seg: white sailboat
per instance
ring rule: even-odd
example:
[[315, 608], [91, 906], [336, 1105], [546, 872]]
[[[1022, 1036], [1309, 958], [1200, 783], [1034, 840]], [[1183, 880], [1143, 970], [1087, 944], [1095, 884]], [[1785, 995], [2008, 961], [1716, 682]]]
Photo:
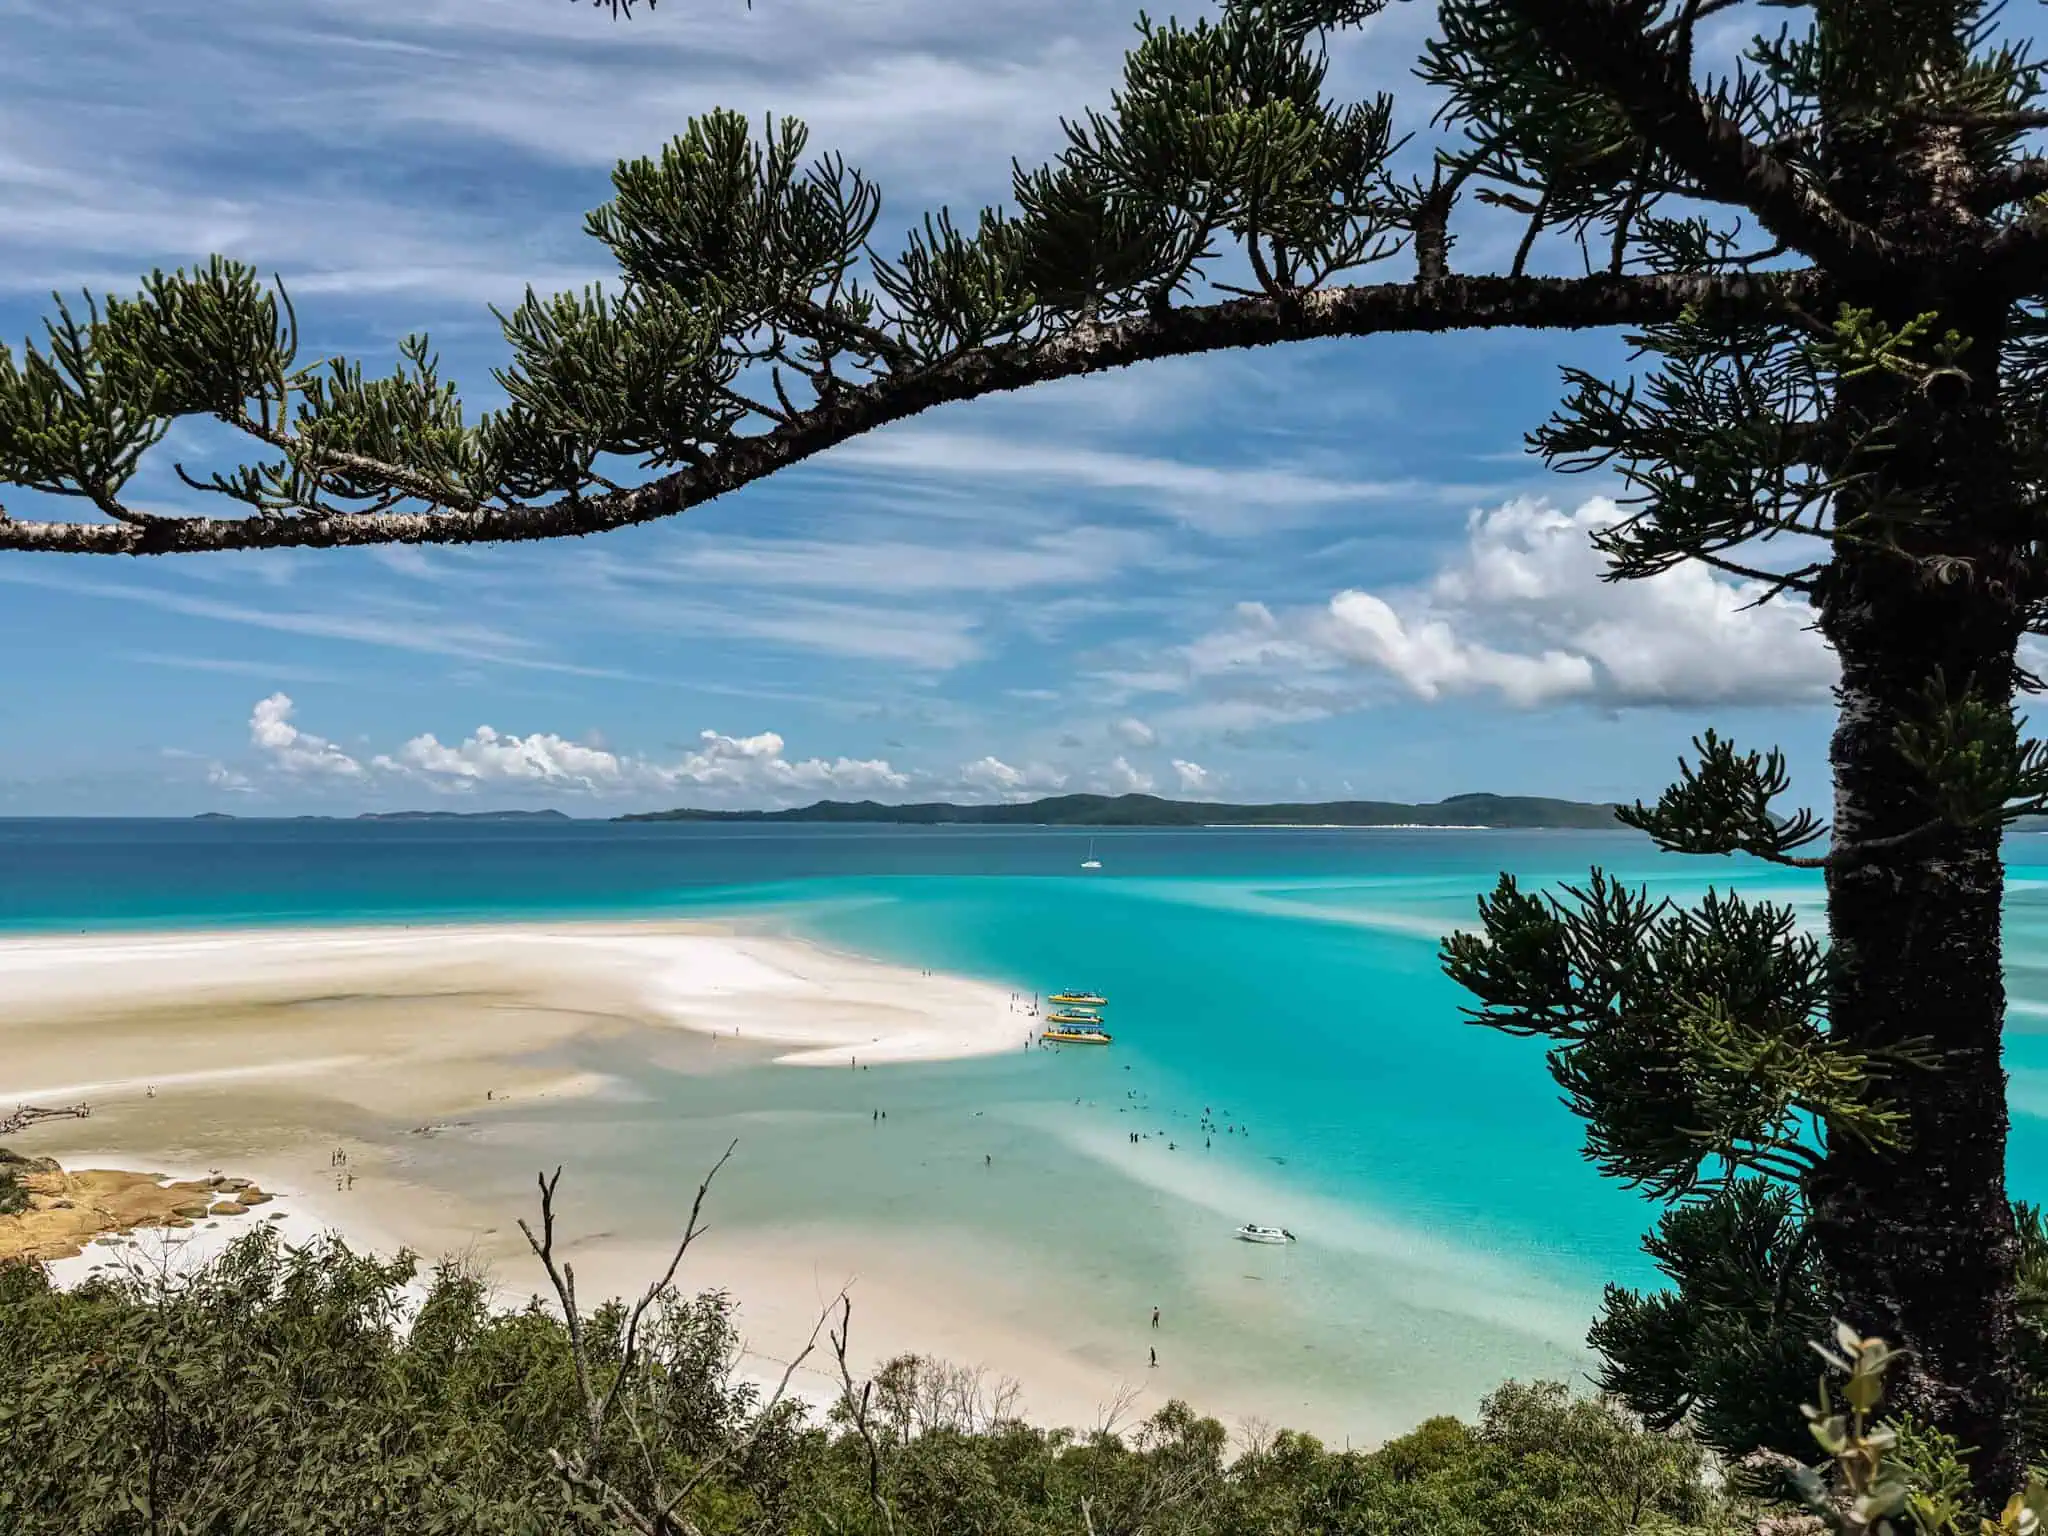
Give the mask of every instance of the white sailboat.
[[1086, 859], [1082, 863], [1080, 867], [1084, 870], [1099, 870], [1102, 866], [1101, 861], [1095, 857], [1095, 840], [1091, 838]]
[[1294, 1234], [1284, 1228], [1248, 1223], [1236, 1230], [1235, 1236], [1240, 1240], [1254, 1243], [1279, 1245], [1296, 1241]]

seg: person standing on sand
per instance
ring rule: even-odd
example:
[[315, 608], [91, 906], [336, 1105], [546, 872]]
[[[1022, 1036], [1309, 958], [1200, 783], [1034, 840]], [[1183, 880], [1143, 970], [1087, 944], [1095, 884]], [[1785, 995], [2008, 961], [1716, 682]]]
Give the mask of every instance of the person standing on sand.
[[1160, 1308], [1156, 1305], [1152, 1308], [1151, 1317], [1151, 1329], [1158, 1330], [1161, 1325], [1161, 1315]]
[[1150, 1349], [1150, 1367], [1156, 1368], [1158, 1364], [1156, 1348]]
[[992, 1167], [992, 1154], [985, 1154], [985, 1166]]

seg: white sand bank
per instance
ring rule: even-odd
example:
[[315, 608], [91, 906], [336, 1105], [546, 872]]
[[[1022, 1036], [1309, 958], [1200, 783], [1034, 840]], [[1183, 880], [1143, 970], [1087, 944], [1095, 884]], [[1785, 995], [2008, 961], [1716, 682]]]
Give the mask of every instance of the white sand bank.
[[[828, 952], [801, 942], [698, 925], [649, 923], [240, 931], [0, 939], [0, 1104], [94, 1100], [182, 1090], [245, 1087], [337, 1096], [365, 1106], [461, 1104], [484, 1098], [492, 1064], [512, 1062], [586, 1034], [634, 1026], [666, 1026], [783, 1050], [775, 1060], [810, 1065], [945, 1059], [1016, 1049], [1030, 1025], [994, 986]], [[603, 1084], [553, 1074], [551, 1091], [596, 1091]], [[537, 1084], [499, 1081], [513, 1092]]]

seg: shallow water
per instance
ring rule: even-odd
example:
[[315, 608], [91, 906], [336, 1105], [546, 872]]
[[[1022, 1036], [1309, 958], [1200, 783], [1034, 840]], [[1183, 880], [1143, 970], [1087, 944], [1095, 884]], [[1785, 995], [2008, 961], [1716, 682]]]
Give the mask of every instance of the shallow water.
[[[536, 1106], [463, 1137], [420, 1143], [419, 1173], [501, 1202], [524, 1201], [535, 1165], [564, 1161], [609, 1222], [654, 1227], [680, 1217], [700, 1171], [736, 1136], [741, 1149], [719, 1186], [717, 1217], [741, 1233], [848, 1228], [897, 1234], [902, 1250], [973, 1276], [984, 1308], [1024, 1319], [1055, 1312], [1069, 1347], [1116, 1370], [1140, 1362], [1151, 1305], [1175, 1320], [1173, 1360], [1267, 1411], [1370, 1438], [1433, 1411], [1462, 1411], [1502, 1375], [1570, 1374], [1602, 1282], [1651, 1280], [1636, 1241], [1653, 1212], [1586, 1166], [1536, 1045], [1466, 1026], [1435, 949], [1503, 868], [1530, 884], [1582, 879], [1590, 864], [1681, 897], [1713, 883], [1792, 902], [1817, 921], [1821, 886], [1809, 875], [1661, 856], [1630, 834], [1353, 831], [1130, 831], [1095, 834], [1101, 874], [1080, 873], [1088, 835], [1059, 830], [467, 824], [0, 822], [0, 926], [26, 932], [128, 926], [416, 921], [547, 916], [727, 915], [914, 967], [971, 974], [1027, 994], [1082, 984], [1107, 993], [1114, 1047], [1018, 1051], [1013, 1057], [859, 1070], [776, 1068], [746, 1057], [708, 1075], [637, 1038], [583, 1044], [574, 1059], [629, 1080], [630, 1098]], [[2014, 1193], [2048, 1195], [2048, 839], [2015, 837], [2009, 919]], [[1228, 1239], [1245, 1219], [1289, 1225], [1304, 1242], [1268, 1251]], [[1238, 1129], [1204, 1136], [1202, 1116]]]

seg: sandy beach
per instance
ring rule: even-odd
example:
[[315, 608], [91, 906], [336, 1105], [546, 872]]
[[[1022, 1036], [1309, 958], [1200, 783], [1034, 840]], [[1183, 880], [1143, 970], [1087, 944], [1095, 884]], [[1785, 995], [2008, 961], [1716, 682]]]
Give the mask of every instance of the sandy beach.
[[[852, 1069], [1018, 1051], [1034, 1022], [1008, 993], [969, 979], [912, 970], [706, 923], [608, 923], [101, 935], [0, 939], [0, 1105], [89, 1103], [90, 1119], [46, 1121], [12, 1139], [18, 1152], [61, 1159], [68, 1182], [108, 1220], [150, 1216], [124, 1243], [108, 1236], [50, 1264], [65, 1284], [106, 1268], [202, 1263], [260, 1220], [294, 1243], [334, 1231], [359, 1248], [456, 1259], [487, 1270], [506, 1301], [522, 1299], [542, 1280], [515, 1225], [533, 1201], [455, 1188], [422, 1174], [417, 1154], [427, 1140], [476, 1134], [553, 1103], [635, 1097], [632, 1070], [592, 1070], [578, 1048], [629, 1042], [617, 1055], [696, 1075], [761, 1066]], [[910, 1254], [880, 1274], [837, 1234], [753, 1233], [707, 1243], [684, 1283], [733, 1291], [749, 1324], [750, 1374], [772, 1380], [829, 1298], [850, 1287], [858, 1308], [857, 1354], [874, 1361], [914, 1349], [1030, 1381], [1033, 1412], [1090, 1424], [1123, 1395], [1122, 1375], [1062, 1357], [1041, 1334], [980, 1315], [956, 1273], [942, 1284]], [[591, 1294], [634, 1294], [659, 1272], [671, 1232], [652, 1223], [578, 1231], [577, 1216], [615, 1211], [571, 1179], [567, 1244]], [[264, 1210], [163, 1228], [153, 1220], [223, 1167], [267, 1192]], [[791, 1385], [820, 1402], [833, 1393], [822, 1359]], [[156, 1184], [188, 1192], [151, 1202]]]
[[774, 1049], [774, 1060], [791, 1066], [948, 1059], [1015, 1049], [1029, 1024], [1013, 1014], [1007, 994], [967, 979], [914, 972], [780, 938], [745, 934], [708, 924], [648, 923], [416, 927], [18, 938], [0, 941], [0, 990], [9, 1014], [0, 1024], [0, 1103], [92, 1098], [245, 1080], [302, 1080], [316, 1094], [372, 1093], [381, 1106], [395, 1093], [425, 1105], [466, 1103], [479, 1072], [571, 1039], [624, 1026], [673, 1028]]
[[[90, 1103], [90, 1118], [43, 1121], [9, 1140], [18, 1154], [190, 1183], [219, 1173], [253, 1180], [272, 1200], [248, 1214], [137, 1232], [132, 1245], [92, 1242], [55, 1268], [68, 1281], [106, 1264], [197, 1262], [260, 1220], [295, 1242], [332, 1230], [359, 1248], [481, 1267], [507, 1305], [522, 1302], [544, 1282], [516, 1223], [535, 1214], [535, 1172], [563, 1166], [561, 1239], [588, 1297], [636, 1294], [661, 1271], [703, 1172], [737, 1143], [707, 1207], [712, 1227], [678, 1281], [736, 1297], [751, 1376], [771, 1381], [842, 1289], [853, 1297], [856, 1369], [913, 1351], [1015, 1380], [1032, 1419], [1085, 1427], [1182, 1397], [1234, 1427], [1275, 1423], [1362, 1445], [1403, 1430], [1430, 1412], [1465, 1411], [1499, 1378], [1574, 1375], [1584, 1311], [1576, 1298], [1434, 1236], [1373, 1223], [1261, 1175], [1256, 1158], [1173, 1151], [1177, 1110], [1144, 1108], [1148, 1079], [1114, 1053], [1028, 1051], [1029, 1005], [990, 983], [863, 959], [730, 923], [535, 923], [26, 937], [0, 943], [0, 1105]], [[1316, 1235], [1296, 1253], [1229, 1241], [1247, 1212]], [[822, 1359], [793, 1384], [814, 1401], [834, 1391]]]

